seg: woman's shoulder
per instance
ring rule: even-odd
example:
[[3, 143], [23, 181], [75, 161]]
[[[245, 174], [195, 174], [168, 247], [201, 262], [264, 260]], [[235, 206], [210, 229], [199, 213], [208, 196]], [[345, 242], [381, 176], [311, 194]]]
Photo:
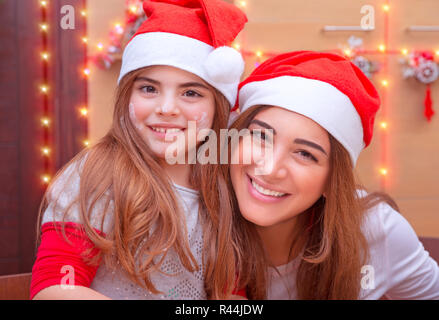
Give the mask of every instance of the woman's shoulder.
[[[404, 251], [409, 250], [415, 250], [419, 248], [420, 243], [418, 237], [410, 223], [404, 216], [385, 201], [379, 201], [366, 211], [363, 226], [363, 231], [370, 245], [376, 248], [390, 247], [394, 249], [400, 248]], [[370, 195], [365, 190], [359, 191], [361, 198]]]

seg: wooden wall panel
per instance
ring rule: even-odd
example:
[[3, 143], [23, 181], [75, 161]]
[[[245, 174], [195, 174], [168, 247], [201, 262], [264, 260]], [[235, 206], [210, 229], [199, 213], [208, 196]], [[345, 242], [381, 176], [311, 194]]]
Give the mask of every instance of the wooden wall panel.
[[[41, 40], [39, 27], [41, 15], [39, 1], [27, 0], [5, 0], [0, 3], [0, 20], [5, 24], [0, 30], [1, 45], [0, 50], [0, 237], [0, 275], [6, 274], [30, 272], [35, 258], [36, 221], [38, 209], [45, 189], [41, 179], [43, 172], [43, 158], [41, 152], [43, 133], [41, 123], [43, 99], [39, 89], [42, 83]], [[80, 75], [85, 62], [86, 52], [80, 38], [86, 33], [86, 20], [80, 18], [80, 11], [85, 5], [85, 0], [75, 1], [77, 8], [76, 29], [68, 31], [60, 29], [59, 24], [61, 16], [60, 10], [63, 5], [73, 3], [65, 0], [52, 0], [48, 8], [50, 65], [49, 70], [49, 98], [50, 108], [53, 112], [52, 123], [52, 153], [53, 173], [83, 148], [82, 142], [87, 134], [87, 122], [78, 116], [78, 107], [87, 102], [87, 83]]]

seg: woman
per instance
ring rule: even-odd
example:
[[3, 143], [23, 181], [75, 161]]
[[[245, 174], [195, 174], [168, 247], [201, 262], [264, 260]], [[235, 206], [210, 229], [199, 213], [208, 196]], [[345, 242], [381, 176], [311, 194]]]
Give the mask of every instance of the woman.
[[[369, 145], [372, 137], [374, 118], [380, 103], [378, 93], [366, 76], [353, 64], [338, 55], [306, 51], [283, 54], [268, 60], [257, 68], [239, 87], [239, 100], [240, 114], [231, 127], [239, 130], [248, 129], [251, 139], [245, 135], [233, 150], [230, 171], [230, 183], [235, 192], [236, 227], [235, 234], [246, 257], [240, 273], [240, 285], [245, 286], [249, 299], [380, 299], [383, 295], [398, 299], [439, 299], [439, 267], [424, 249], [410, 225], [397, 211], [396, 205], [388, 196], [378, 193], [368, 193], [357, 186], [354, 178], [353, 169], [361, 150]], [[255, 152], [255, 146], [264, 147], [265, 152]], [[252, 159], [245, 164], [244, 158]]]

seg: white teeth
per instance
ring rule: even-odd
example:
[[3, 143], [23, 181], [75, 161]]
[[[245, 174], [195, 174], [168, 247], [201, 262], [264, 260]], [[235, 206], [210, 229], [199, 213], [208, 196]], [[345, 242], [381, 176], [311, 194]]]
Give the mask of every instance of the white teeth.
[[177, 128], [165, 128], [151, 127], [154, 131], [162, 133], [176, 133], [182, 131], [181, 129]]
[[252, 184], [253, 187], [259, 192], [265, 195], [273, 196], [276, 197], [280, 197], [284, 195], [285, 195], [285, 193], [281, 193], [276, 191], [266, 189], [257, 184], [254, 180], [251, 180]]

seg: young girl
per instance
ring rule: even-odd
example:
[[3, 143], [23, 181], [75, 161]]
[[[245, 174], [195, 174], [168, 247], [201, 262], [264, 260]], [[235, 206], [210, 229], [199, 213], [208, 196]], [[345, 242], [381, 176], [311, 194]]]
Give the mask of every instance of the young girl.
[[[104, 138], [94, 146], [82, 152], [61, 170], [48, 190], [42, 205], [38, 230], [41, 234], [39, 249], [32, 273], [31, 299], [200, 299], [229, 297], [236, 281], [236, 255], [231, 235], [231, 210], [227, 196], [227, 187], [214, 164], [198, 165], [190, 155], [194, 148], [199, 148], [208, 137], [197, 132], [210, 129], [217, 135], [221, 128], [226, 128], [231, 105], [235, 103], [238, 83], [243, 70], [243, 60], [239, 53], [228, 46], [243, 27], [247, 20], [244, 14], [235, 7], [220, 0], [192, 1], [163, 0], [143, 2], [147, 18], [125, 49], [118, 86], [112, 127]], [[175, 163], [174, 155], [182, 150], [187, 161]], [[191, 135], [199, 140], [192, 142]]]
[[[230, 170], [230, 183], [235, 191], [236, 229], [240, 236], [237, 240], [246, 253], [245, 265], [240, 273], [242, 286], [246, 286], [249, 299], [379, 299], [384, 296], [396, 299], [439, 299], [439, 266], [424, 249], [411, 226], [397, 210], [395, 203], [384, 194], [367, 192], [357, 187], [352, 170], [362, 149], [369, 145], [372, 137], [374, 118], [379, 106], [379, 96], [372, 84], [357, 67], [347, 60], [335, 54], [302, 51], [283, 54], [268, 60], [257, 68], [239, 87], [239, 105], [241, 113], [231, 127], [240, 130], [247, 127], [253, 139], [272, 155], [253, 152], [245, 136], [234, 150]], [[244, 163], [242, 159], [251, 154], [251, 161]]]

